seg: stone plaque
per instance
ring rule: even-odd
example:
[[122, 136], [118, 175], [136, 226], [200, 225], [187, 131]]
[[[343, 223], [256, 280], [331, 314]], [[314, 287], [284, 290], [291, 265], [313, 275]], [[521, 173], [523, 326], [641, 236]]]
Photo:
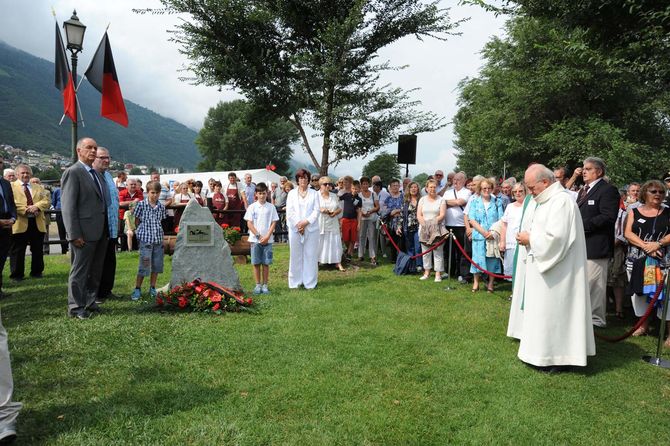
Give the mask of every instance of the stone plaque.
[[186, 236], [186, 246], [213, 246], [212, 225], [211, 223], [187, 223], [182, 225]]

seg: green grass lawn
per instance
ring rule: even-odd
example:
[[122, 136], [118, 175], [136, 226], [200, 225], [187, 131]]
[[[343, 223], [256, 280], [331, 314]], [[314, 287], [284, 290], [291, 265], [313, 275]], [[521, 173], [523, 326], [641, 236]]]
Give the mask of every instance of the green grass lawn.
[[[342, 273], [333, 270], [321, 271], [316, 291], [287, 290], [288, 249], [277, 245], [271, 275], [271, 295], [258, 299], [258, 314], [185, 314], [155, 311], [151, 302], [113, 301], [104, 304], [105, 314], [84, 322], [66, 317], [67, 256], [47, 256], [45, 278], [5, 286], [14, 296], [1, 302], [3, 322], [9, 332], [17, 400], [25, 403], [19, 419], [19, 444], [104, 445], [130, 444], [143, 445], [276, 445], [581, 444], [670, 444], [670, 371], [645, 364], [639, 357], [655, 351], [655, 337], [631, 338], [615, 345], [597, 341], [597, 355], [583, 371], [549, 376], [526, 367], [516, 357], [518, 343], [505, 337], [509, 305], [509, 284], [494, 294], [471, 293], [468, 286], [457, 286], [455, 291], [443, 290], [448, 283], [421, 282], [414, 276], [394, 277], [389, 263], [375, 269], [365, 266]], [[118, 255], [116, 294], [129, 296], [137, 267], [136, 253]], [[252, 288], [251, 265], [237, 265], [245, 288]], [[615, 324], [607, 333], [621, 333], [627, 325]], [[167, 272], [158, 279], [164, 284], [170, 278]]]

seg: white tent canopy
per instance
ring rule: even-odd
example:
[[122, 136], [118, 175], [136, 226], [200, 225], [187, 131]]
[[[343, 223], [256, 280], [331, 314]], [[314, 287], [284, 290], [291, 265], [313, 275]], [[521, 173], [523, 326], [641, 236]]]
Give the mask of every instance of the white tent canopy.
[[[162, 183], [167, 181], [172, 187], [172, 183], [176, 181], [181, 182], [191, 179], [203, 182], [203, 193], [208, 187], [208, 182], [210, 178], [220, 181], [224, 187], [228, 184], [228, 173], [235, 172], [239, 180], [243, 182], [244, 177], [247, 173], [251, 174], [253, 183], [265, 182], [269, 189], [269, 182], [279, 183], [280, 175], [270, 170], [264, 169], [252, 169], [232, 171], [200, 172], [168, 174], [161, 174], [160, 179]], [[150, 175], [130, 175], [129, 173], [128, 178], [136, 178], [142, 181], [143, 190], [150, 179]]]

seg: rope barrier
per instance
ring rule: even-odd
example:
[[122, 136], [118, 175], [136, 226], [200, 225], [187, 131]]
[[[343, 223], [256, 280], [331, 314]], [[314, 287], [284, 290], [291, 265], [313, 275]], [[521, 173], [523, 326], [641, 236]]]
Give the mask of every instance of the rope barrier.
[[[416, 259], [424, 255], [429, 253], [434, 250], [441, 245], [446, 241], [446, 237], [439, 242], [430, 247], [429, 249], [423, 252], [410, 257], [412, 259]], [[398, 246], [393, 239], [387, 228], [385, 223], [382, 223], [382, 227], [387, 236], [392, 244], [398, 252], [402, 252]]]
[[464, 249], [455, 236], [454, 237], [452, 233], [452, 237], [456, 244], [458, 248], [466, 259], [474, 266], [481, 271], [490, 276], [502, 279], [512, 279], [512, 276], [500, 274], [493, 273], [483, 268], [472, 260], [467, 254]]
[[[629, 337], [638, 329], [644, 324], [654, 309], [655, 304], [656, 304], [663, 289], [663, 286], [659, 286], [654, 295], [649, 303], [647, 308], [644, 314], [638, 321], [629, 331], [622, 335], [617, 337], [610, 337], [604, 336], [594, 332], [595, 337], [602, 340], [613, 343], [621, 341]], [[665, 283], [666, 275], [664, 275], [661, 283]]]
[[[606, 342], [616, 343], [628, 338], [643, 325], [652, 313], [662, 291], [664, 287], [660, 286], [657, 290], [649, 303], [645, 312], [635, 325], [627, 332], [620, 336], [614, 337], [607, 337], [594, 332], [595, 337]], [[466, 259], [475, 267], [486, 274], [498, 278], [511, 280], [512, 276], [504, 275], [493, 273], [483, 268], [472, 260], [467, 254], [453, 233], [450, 233], [458, 248]], [[447, 240], [445, 238], [424, 252], [411, 256], [413, 260], [432, 251], [443, 244]], [[388, 237], [391, 243], [398, 252], [402, 252], [393, 239], [387, 228], [386, 224], [383, 223], [381, 226]], [[661, 282], [665, 283], [665, 275]]]

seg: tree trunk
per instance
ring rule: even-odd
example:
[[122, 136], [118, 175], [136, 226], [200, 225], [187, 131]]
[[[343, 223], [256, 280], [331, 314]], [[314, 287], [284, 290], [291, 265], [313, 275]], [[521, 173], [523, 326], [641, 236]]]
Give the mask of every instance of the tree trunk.
[[321, 169], [319, 164], [312, 150], [310, 145], [305, 131], [297, 115], [294, 115], [293, 118], [288, 118], [288, 121], [295, 126], [301, 136], [305, 152], [309, 155], [313, 163], [317, 169]]

